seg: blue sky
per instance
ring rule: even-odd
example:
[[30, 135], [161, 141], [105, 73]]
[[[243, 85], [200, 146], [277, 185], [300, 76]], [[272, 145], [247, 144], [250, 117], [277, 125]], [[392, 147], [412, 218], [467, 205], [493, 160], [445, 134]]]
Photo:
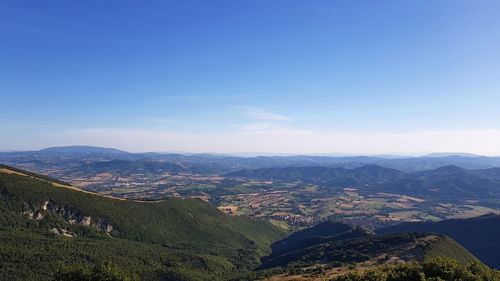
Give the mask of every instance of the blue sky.
[[25, 150], [57, 145], [81, 144], [109, 146], [135, 151], [248, 152], [377, 154], [394, 153], [416, 154], [437, 151], [461, 151], [500, 156], [500, 34], [500, 2], [483, 0], [397, 1], [314, 1], [296, 0], [158, 1], [30, 1], [8, 1], [0, 2], [0, 111], [2, 116], [0, 150]]

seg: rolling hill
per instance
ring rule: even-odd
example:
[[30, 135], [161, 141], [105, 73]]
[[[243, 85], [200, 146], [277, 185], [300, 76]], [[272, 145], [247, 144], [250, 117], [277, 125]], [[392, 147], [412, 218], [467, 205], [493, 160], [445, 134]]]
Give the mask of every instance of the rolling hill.
[[[329, 221], [325, 221], [311, 228], [302, 230], [294, 233], [272, 245], [272, 254], [262, 258], [262, 263], [259, 270], [234, 280], [258, 280], [277, 281], [308, 280], [312, 281], [327, 280], [349, 280], [341, 276], [358, 276], [357, 269], [361, 272], [373, 270], [399, 269], [412, 270], [414, 277], [382, 279], [383, 275], [363, 279], [363, 275], [358, 279], [353, 280], [392, 280], [396, 281], [411, 280], [428, 280], [417, 277], [423, 274], [433, 275], [421, 266], [430, 264], [438, 270], [442, 267], [449, 270], [456, 267], [459, 272], [467, 267], [482, 269], [485, 276], [498, 276], [498, 272], [490, 270], [458, 243], [446, 236], [438, 234], [423, 232], [404, 232], [380, 235], [360, 227]], [[486, 281], [490, 279], [469, 279]], [[404, 273], [394, 272], [396, 276]]]
[[468, 170], [454, 166], [444, 166], [436, 169], [407, 174], [403, 177], [394, 181], [378, 186], [377, 189], [384, 192], [390, 192], [418, 196], [449, 199], [500, 198], [500, 175], [499, 170], [495, 169], [481, 170]]
[[486, 215], [484, 216], [466, 219], [453, 219], [436, 222], [414, 223], [405, 223], [391, 227], [378, 230], [379, 233], [397, 233], [403, 231], [424, 231], [442, 234], [450, 237], [457, 241], [487, 265], [494, 268], [500, 268], [500, 260], [499, 256], [500, 250], [500, 215]]
[[51, 147], [39, 150], [38, 153], [43, 155], [47, 155], [62, 156], [60, 155], [69, 156], [77, 156], [93, 154], [110, 155], [118, 156], [121, 155], [127, 155], [131, 153], [125, 151], [112, 148], [97, 147], [91, 146], [61, 146], [59, 147]]
[[351, 169], [316, 166], [312, 167], [295, 167], [252, 169], [246, 169], [226, 174], [227, 177], [273, 180], [287, 182], [298, 181], [308, 183], [320, 184], [324, 187], [341, 189], [347, 187], [355, 187], [366, 192], [381, 192], [417, 196], [426, 198], [451, 200], [500, 198], [500, 168], [473, 170], [468, 170], [455, 166], [444, 166], [436, 169], [410, 173], [404, 173], [400, 171], [375, 165], [368, 165]]
[[300, 181], [308, 183], [320, 183], [345, 187], [360, 186], [364, 186], [368, 184], [377, 184], [394, 181], [402, 176], [403, 172], [393, 169], [386, 168], [375, 165], [367, 165], [357, 168], [349, 169], [338, 167], [325, 167], [321, 166], [299, 167], [268, 168], [249, 170], [242, 170], [226, 174], [229, 177], [241, 177], [248, 178], [265, 179], [283, 181]]
[[300, 231], [272, 245], [273, 250], [272, 254], [263, 258], [261, 268], [269, 268], [279, 266], [288, 266], [292, 264], [299, 264], [304, 267], [316, 264], [334, 264], [338, 265], [352, 263], [370, 262], [381, 264], [391, 261], [421, 261], [431, 257], [440, 256], [452, 258], [466, 264], [476, 260], [470, 253], [451, 239], [445, 236], [421, 232], [408, 232], [383, 235], [379, 235], [359, 227], [338, 223], [333, 223], [327, 221], [312, 228]]
[[125, 175], [133, 173], [153, 173], [162, 174], [166, 172], [174, 174], [185, 172], [197, 172], [185, 166], [175, 163], [162, 161], [140, 160], [136, 161], [124, 160], [112, 160], [108, 161], [104, 161], [89, 163], [75, 169], [78, 172], [85, 174], [113, 173], [120, 175]]
[[443, 166], [452, 165], [467, 169], [485, 169], [500, 167], [500, 157], [489, 157], [456, 153], [434, 154], [420, 157], [372, 156], [321, 156], [315, 155], [277, 156], [266, 156], [244, 157], [231, 155], [207, 154], [157, 153], [153, 152], [143, 153], [133, 153], [111, 148], [84, 146], [67, 146], [63, 147], [52, 147], [36, 151], [0, 152], [0, 162], [21, 167], [30, 167], [37, 171], [41, 171], [51, 167], [58, 167], [63, 168], [68, 165], [74, 167], [93, 162], [115, 160], [142, 160], [165, 161], [191, 166], [198, 166], [211, 173], [227, 173], [245, 169], [279, 168], [290, 167], [314, 167], [318, 166], [329, 167], [355, 168], [370, 165], [376, 165], [399, 170], [408, 173], [435, 169]]
[[269, 252], [269, 245], [283, 236], [283, 232], [269, 223], [245, 217], [233, 217], [225, 215], [212, 206], [199, 200], [187, 200], [172, 198], [159, 201], [144, 202], [118, 199], [78, 190], [61, 182], [53, 182], [48, 178], [2, 166], [0, 174], [0, 280], [38, 280], [48, 277], [66, 264], [99, 263], [110, 261], [148, 280], [204, 280], [223, 280], [259, 265], [259, 258]]

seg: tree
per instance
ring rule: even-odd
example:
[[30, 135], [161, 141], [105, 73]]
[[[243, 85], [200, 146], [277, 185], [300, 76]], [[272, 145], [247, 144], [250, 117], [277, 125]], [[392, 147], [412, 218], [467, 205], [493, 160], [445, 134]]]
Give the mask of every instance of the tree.
[[119, 268], [110, 263], [106, 263], [104, 264], [99, 264], [92, 267], [80, 265], [75, 265], [64, 269], [56, 274], [53, 280], [56, 281], [135, 281], [140, 279], [135, 276], [130, 275], [124, 272]]

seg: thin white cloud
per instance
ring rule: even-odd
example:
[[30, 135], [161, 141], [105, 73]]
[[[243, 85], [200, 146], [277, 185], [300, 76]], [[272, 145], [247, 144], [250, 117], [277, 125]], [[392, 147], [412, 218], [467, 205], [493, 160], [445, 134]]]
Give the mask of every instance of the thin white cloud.
[[267, 111], [267, 110], [261, 108], [251, 107], [244, 107], [243, 110], [245, 115], [250, 118], [254, 120], [265, 121], [285, 121], [290, 120], [290, 118], [284, 115]]
[[151, 124], [158, 125], [171, 125], [176, 123], [174, 119], [165, 118], [159, 117], [142, 117], [144, 118], [139, 118], [139, 122], [140, 121]]
[[256, 123], [251, 123], [243, 125], [239, 128], [244, 132], [258, 131], [274, 129], [277, 127], [273, 124], [268, 122], [254, 122]]

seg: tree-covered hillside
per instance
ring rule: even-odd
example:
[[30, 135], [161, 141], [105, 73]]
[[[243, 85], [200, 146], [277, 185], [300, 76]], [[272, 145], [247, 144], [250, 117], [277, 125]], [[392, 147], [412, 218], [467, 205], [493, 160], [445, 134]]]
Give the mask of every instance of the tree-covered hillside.
[[[92, 280], [94, 274], [126, 276], [133, 280], [257, 280], [271, 276], [302, 274], [338, 274], [338, 270], [352, 270], [359, 266], [365, 268], [394, 263], [422, 262], [441, 257], [448, 257], [463, 265], [478, 263], [477, 259], [455, 241], [443, 235], [424, 232], [399, 233], [380, 235], [360, 227], [329, 221], [324, 222], [285, 237], [286, 233], [269, 223], [243, 216], [237, 217], [226, 215], [202, 200], [170, 198], [158, 201], [143, 201], [119, 199], [77, 189], [62, 182], [6, 166], [0, 166], [0, 274], [0, 280]], [[372, 168], [371, 172], [380, 173]]]
[[458, 244], [451, 239], [444, 236], [425, 233], [402, 233], [386, 235], [382, 235], [368, 234], [364, 236], [352, 231], [352, 239], [349, 234], [333, 236], [328, 238], [318, 239], [316, 244], [306, 244], [302, 247], [292, 247], [264, 258], [262, 268], [280, 267], [288, 267], [291, 265], [298, 265], [305, 267], [321, 264], [339, 266], [351, 264], [368, 262], [378, 264], [382, 264], [390, 260], [399, 262], [420, 261], [435, 257], [448, 257], [465, 264], [478, 260]]
[[[343, 273], [374, 268], [381, 265], [414, 264], [438, 259], [447, 258], [462, 266], [473, 264], [486, 268], [483, 264], [459, 244], [446, 236], [423, 232], [399, 233], [384, 235], [379, 235], [359, 227], [333, 222], [324, 222], [313, 227], [293, 234], [282, 240], [275, 242], [272, 246], [273, 250], [272, 254], [263, 258], [260, 270], [246, 275], [246, 280], [266, 280], [271, 281], [284, 280], [288, 281], [295, 280], [328, 280]], [[369, 281], [387, 280], [385, 279], [359, 279]], [[393, 281], [406, 279], [386, 279]], [[407, 279], [421, 281], [427, 279]]]
[[172, 198], [161, 201], [143, 202], [116, 199], [76, 190], [71, 187], [16, 170], [2, 167], [0, 174], [0, 268], [0, 280], [38, 280], [49, 277], [64, 265], [74, 263], [98, 263], [111, 262], [149, 280], [161, 280], [173, 275], [180, 280], [221, 280], [259, 265], [259, 258], [269, 252], [269, 244], [285, 235], [282, 231], [268, 223], [245, 217], [233, 217], [225, 215], [207, 203], [197, 200], [185, 200]]
[[453, 219], [436, 222], [405, 223], [390, 227], [378, 230], [379, 233], [395, 233], [407, 231], [427, 231], [446, 235], [457, 241], [490, 267], [500, 268], [500, 215], [495, 215], [491, 214], [478, 217], [463, 219]]

